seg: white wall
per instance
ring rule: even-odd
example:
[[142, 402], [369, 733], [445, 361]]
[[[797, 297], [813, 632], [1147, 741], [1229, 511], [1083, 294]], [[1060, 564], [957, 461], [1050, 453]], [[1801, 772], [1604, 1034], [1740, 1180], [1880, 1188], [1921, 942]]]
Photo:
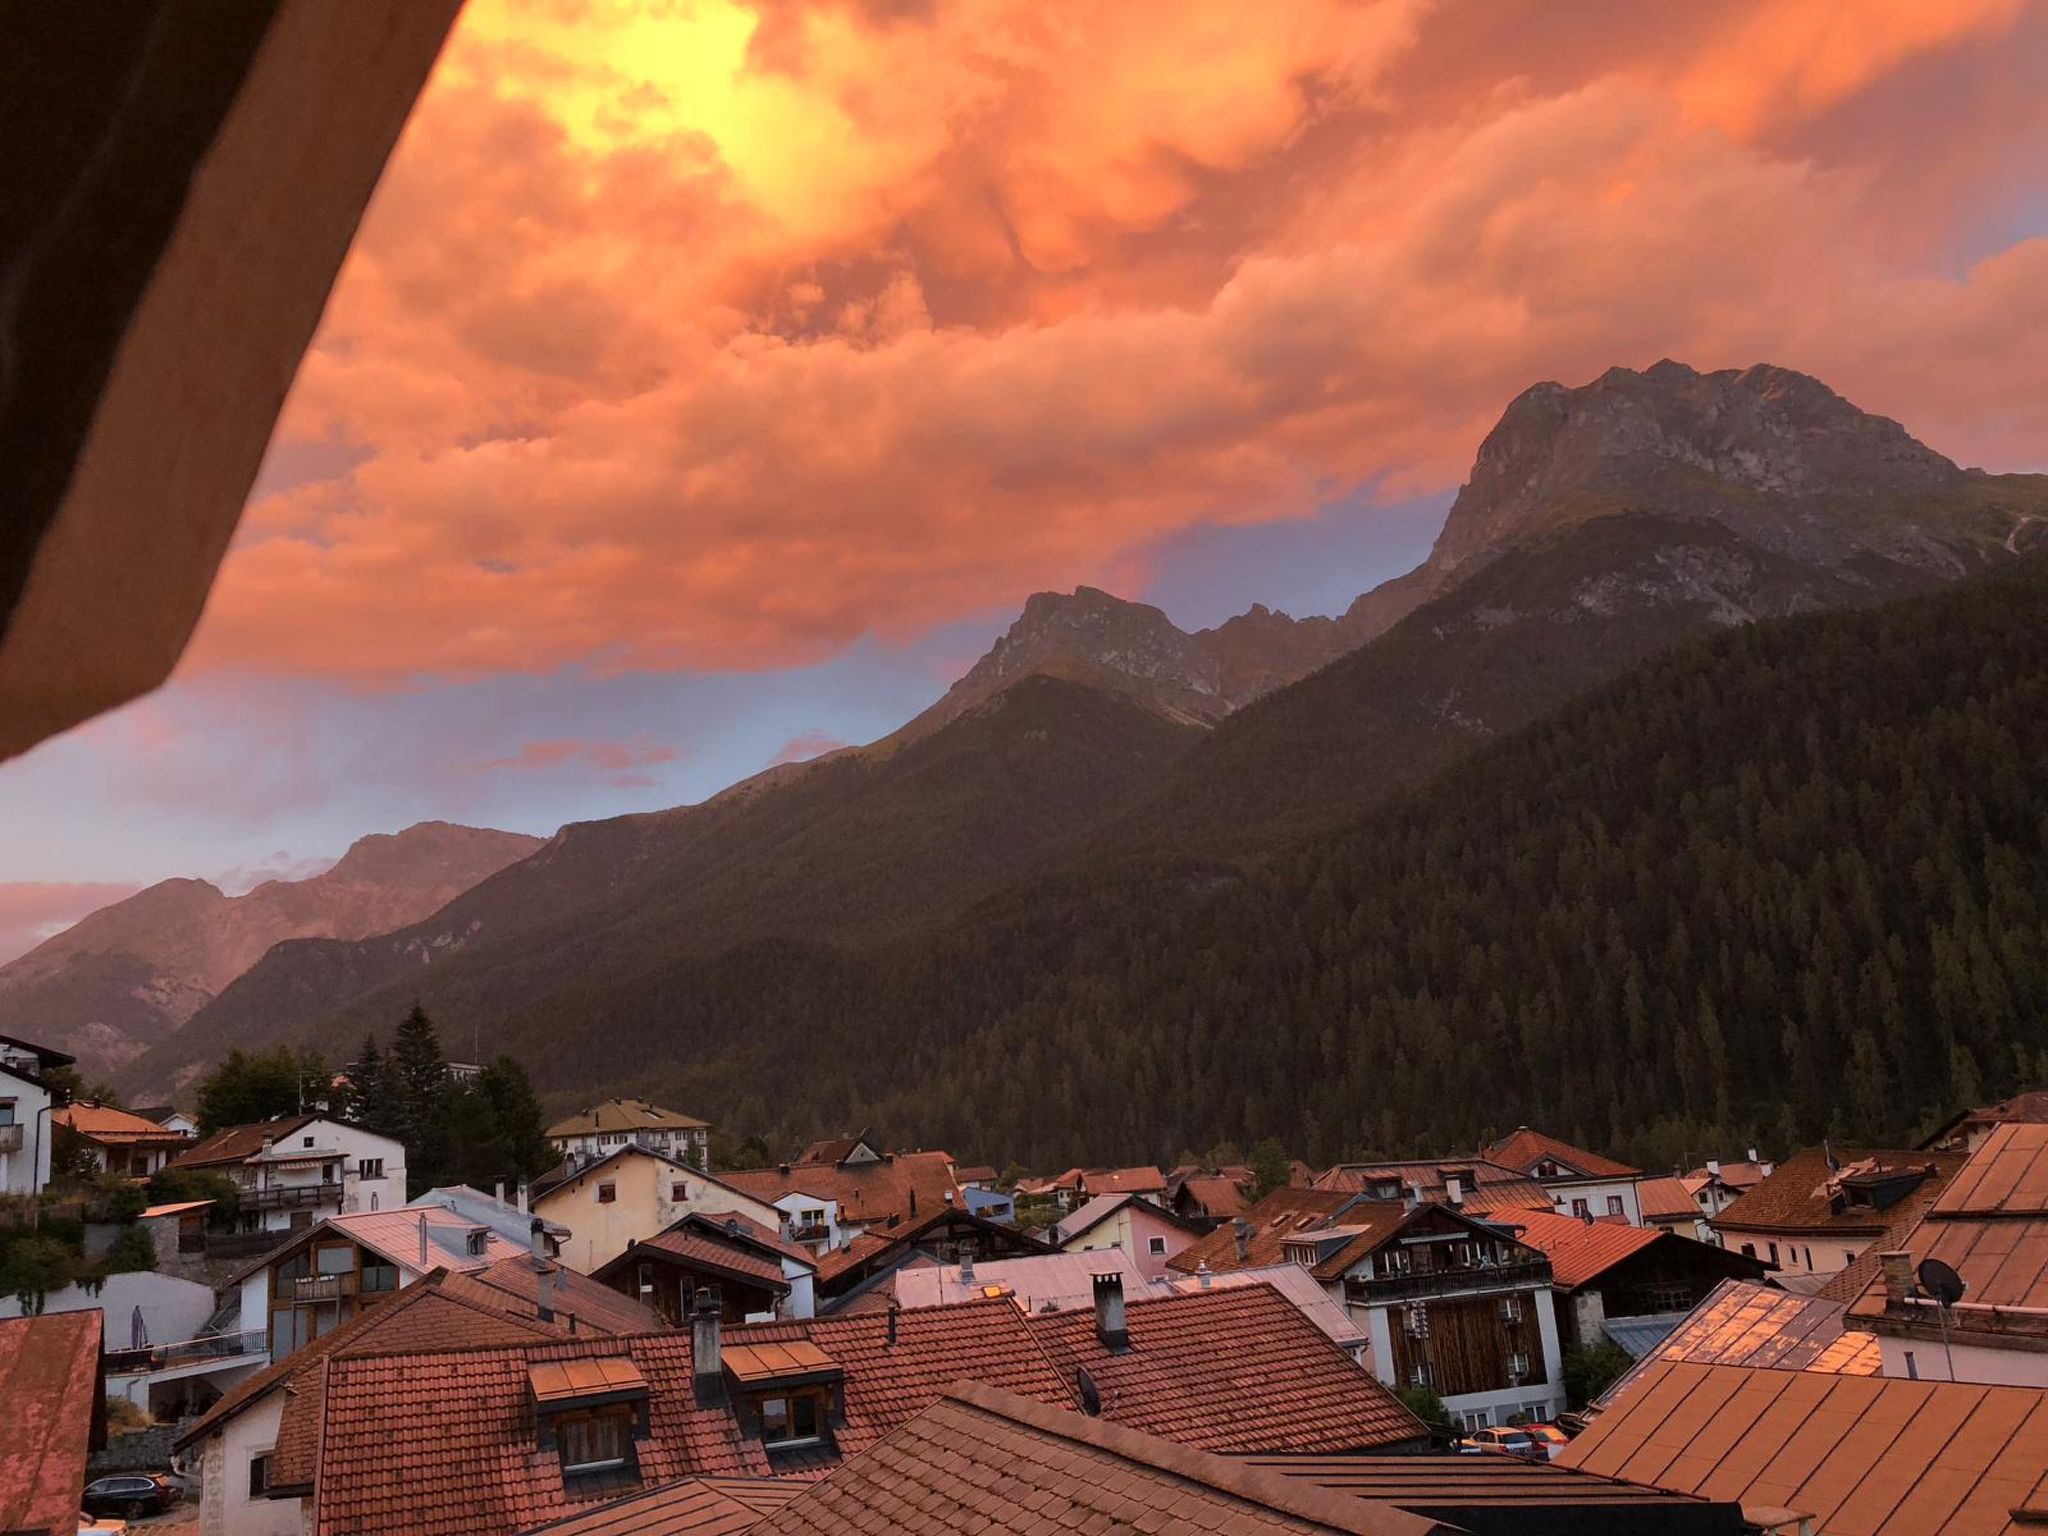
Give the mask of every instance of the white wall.
[[[273, 1146], [271, 1160], [259, 1156], [230, 1171], [245, 1191], [272, 1189], [321, 1189], [326, 1196], [317, 1207], [300, 1207], [321, 1215], [395, 1209], [406, 1204], [405, 1149], [400, 1142], [348, 1123], [322, 1117], [308, 1122]], [[263, 1212], [264, 1230], [281, 1230], [290, 1227], [293, 1210], [286, 1208]], [[323, 1153], [331, 1154], [337, 1177], [331, 1182], [323, 1179], [321, 1163], [286, 1160]], [[376, 1177], [364, 1177], [362, 1170], [365, 1159], [381, 1161], [383, 1171]]]
[[[151, 1344], [163, 1344], [193, 1339], [215, 1310], [214, 1294], [208, 1286], [151, 1271], [113, 1274], [97, 1294], [76, 1285], [49, 1294], [44, 1305], [45, 1313], [103, 1311], [104, 1347], [113, 1351], [129, 1348], [135, 1307], [141, 1307]], [[20, 1317], [22, 1309], [16, 1297], [0, 1297], [0, 1318]]]
[[255, 1455], [274, 1449], [285, 1398], [282, 1392], [274, 1390], [230, 1420], [221, 1431], [208, 1437], [200, 1449], [201, 1478], [200, 1525], [204, 1536], [298, 1536], [303, 1524], [300, 1499], [249, 1498], [249, 1463]]
[[1618, 1178], [1610, 1180], [1577, 1181], [1567, 1184], [1552, 1182], [1546, 1185], [1559, 1213], [1570, 1216], [1578, 1214], [1573, 1205], [1574, 1200], [1585, 1200], [1589, 1214], [1596, 1219], [1610, 1217], [1609, 1199], [1620, 1200], [1619, 1215], [1631, 1225], [1643, 1225], [1636, 1178]]
[[[12, 1100], [13, 1123], [19, 1127], [20, 1147], [19, 1151], [0, 1151], [0, 1193], [30, 1196], [40, 1191], [49, 1181], [51, 1142], [53, 1138], [49, 1114], [43, 1113], [53, 1102], [48, 1090], [11, 1072], [0, 1070], [0, 1102]], [[13, 1132], [0, 1131], [0, 1136], [13, 1140]]]
[[1767, 1263], [1775, 1262], [1781, 1272], [1832, 1276], [1847, 1268], [1873, 1239], [1862, 1236], [1789, 1237], [1781, 1233], [1752, 1232], [1725, 1226], [1721, 1229], [1722, 1245], [1728, 1251], [1741, 1253], [1746, 1245], [1753, 1245], [1755, 1257]]
[[[1916, 1374], [1918, 1379], [2048, 1388], [2048, 1353], [2003, 1349], [1951, 1342], [1945, 1351], [1941, 1340], [1907, 1339], [1879, 1334], [1884, 1376], [1903, 1379]], [[1909, 1352], [1914, 1356], [1910, 1372], [1905, 1357]]]

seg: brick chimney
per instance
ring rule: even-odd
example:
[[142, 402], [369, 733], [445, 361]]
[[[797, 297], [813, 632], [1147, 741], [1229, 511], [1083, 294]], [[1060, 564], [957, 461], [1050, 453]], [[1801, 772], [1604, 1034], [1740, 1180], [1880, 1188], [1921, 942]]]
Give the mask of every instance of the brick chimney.
[[1243, 1217], [1233, 1218], [1233, 1231], [1237, 1258], [1240, 1265], [1249, 1261], [1249, 1244], [1253, 1229], [1252, 1224]]
[[1097, 1337], [1104, 1347], [1114, 1352], [1121, 1352], [1129, 1347], [1123, 1280], [1121, 1273], [1096, 1274], [1092, 1278]]
[[707, 1289], [699, 1289], [695, 1294], [692, 1327], [693, 1385], [696, 1399], [700, 1405], [723, 1401], [721, 1334], [721, 1317], [713, 1294]]
[[1887, 1303], [1902, 1302], [1912, 1297], [1917, 1289], [1913, 1274], [1911, 1253], [1906, 1251], [1888, 1251], [1879, 1254], [1879, 1264]]

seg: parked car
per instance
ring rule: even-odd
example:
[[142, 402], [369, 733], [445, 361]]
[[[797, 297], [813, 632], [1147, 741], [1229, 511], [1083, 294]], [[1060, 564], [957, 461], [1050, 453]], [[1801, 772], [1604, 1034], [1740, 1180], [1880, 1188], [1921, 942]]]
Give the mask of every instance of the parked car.
[[151, 1474], [126, 1474], [100, 1478], [84, 1489], [83, 1506], [85, 1512], [93, 1515], [112, 1514], [132, 1519], [170, 1509], [183, 1498], [183, 1489], [169, 1476]]
[[1504, 1454], [1534, 1460], [1548, 1460], [1549, 1454], [1527, 1430], [1520, 1428], [1482, 1428], [1474, 1431], [1459, 1441], [1457, 1448], [1461, 1454]]
[[1530, 1423], [1523, 1427], [1543, 1451], [1546, 1459], [1556, 1460], [1573, 1437], [1561, 1425], [1554, 1423]]

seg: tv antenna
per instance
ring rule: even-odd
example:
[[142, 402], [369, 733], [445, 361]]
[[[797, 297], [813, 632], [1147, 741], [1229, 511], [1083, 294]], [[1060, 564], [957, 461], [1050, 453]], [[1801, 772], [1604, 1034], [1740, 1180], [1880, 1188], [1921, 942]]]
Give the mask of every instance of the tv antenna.
[[1920, 1289], [1938, 1303], [1937, 1315], [1950, 1381], [1956, 1380], [1947, 1324], [1949, 1310], [1963, 1298], [1967, 1288], [1966, 1283], [1952, 1266], [1938, 1259], [1928, 1257], [1917, 1266], [1916, 1275]]

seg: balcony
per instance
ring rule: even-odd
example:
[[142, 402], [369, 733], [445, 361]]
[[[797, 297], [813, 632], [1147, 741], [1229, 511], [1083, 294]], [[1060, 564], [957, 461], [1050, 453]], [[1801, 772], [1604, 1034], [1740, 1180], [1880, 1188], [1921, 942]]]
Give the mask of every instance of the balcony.
[[24, 1147], [24, 1125], [17, 1123], [0, 1126], [0, 1154], [19, 1152]]
[[109, 1350], [104, 1357], [108, 1374], [129, 1374], [163, 1371], [215, 1362], [230, 1363], [265, 1354], [268, 1346], [266, 1334], [261, 1329], [204, 1336], [189, 1340], [128, 1350]]
[[1345, 1278], [1345, 1301], [1363, 1304], [1383, 1304], [1415, 1299], [1429, 1300], [1463, 1294], [1550, 1283], [1552, 1269], [1547, 1261], [1528, 1261], [1503, 1265], [1421, 1269], [1409, 1274], [1367, 1279]]
[[822, 1223], [803, 1224], [791, 1223], [788, 1229], [788, 1239], [793, 1242], [802, 1243], [824, 1241], [830, 1236], [830, 1227]]
[[330, 1208], [339, 1212], [343, 1197], [342, 1186], [338, 1183], [298, 1186], [277, 1186], [242, 1193], [238, 1201], [242, 1211], [261, 1211]]

